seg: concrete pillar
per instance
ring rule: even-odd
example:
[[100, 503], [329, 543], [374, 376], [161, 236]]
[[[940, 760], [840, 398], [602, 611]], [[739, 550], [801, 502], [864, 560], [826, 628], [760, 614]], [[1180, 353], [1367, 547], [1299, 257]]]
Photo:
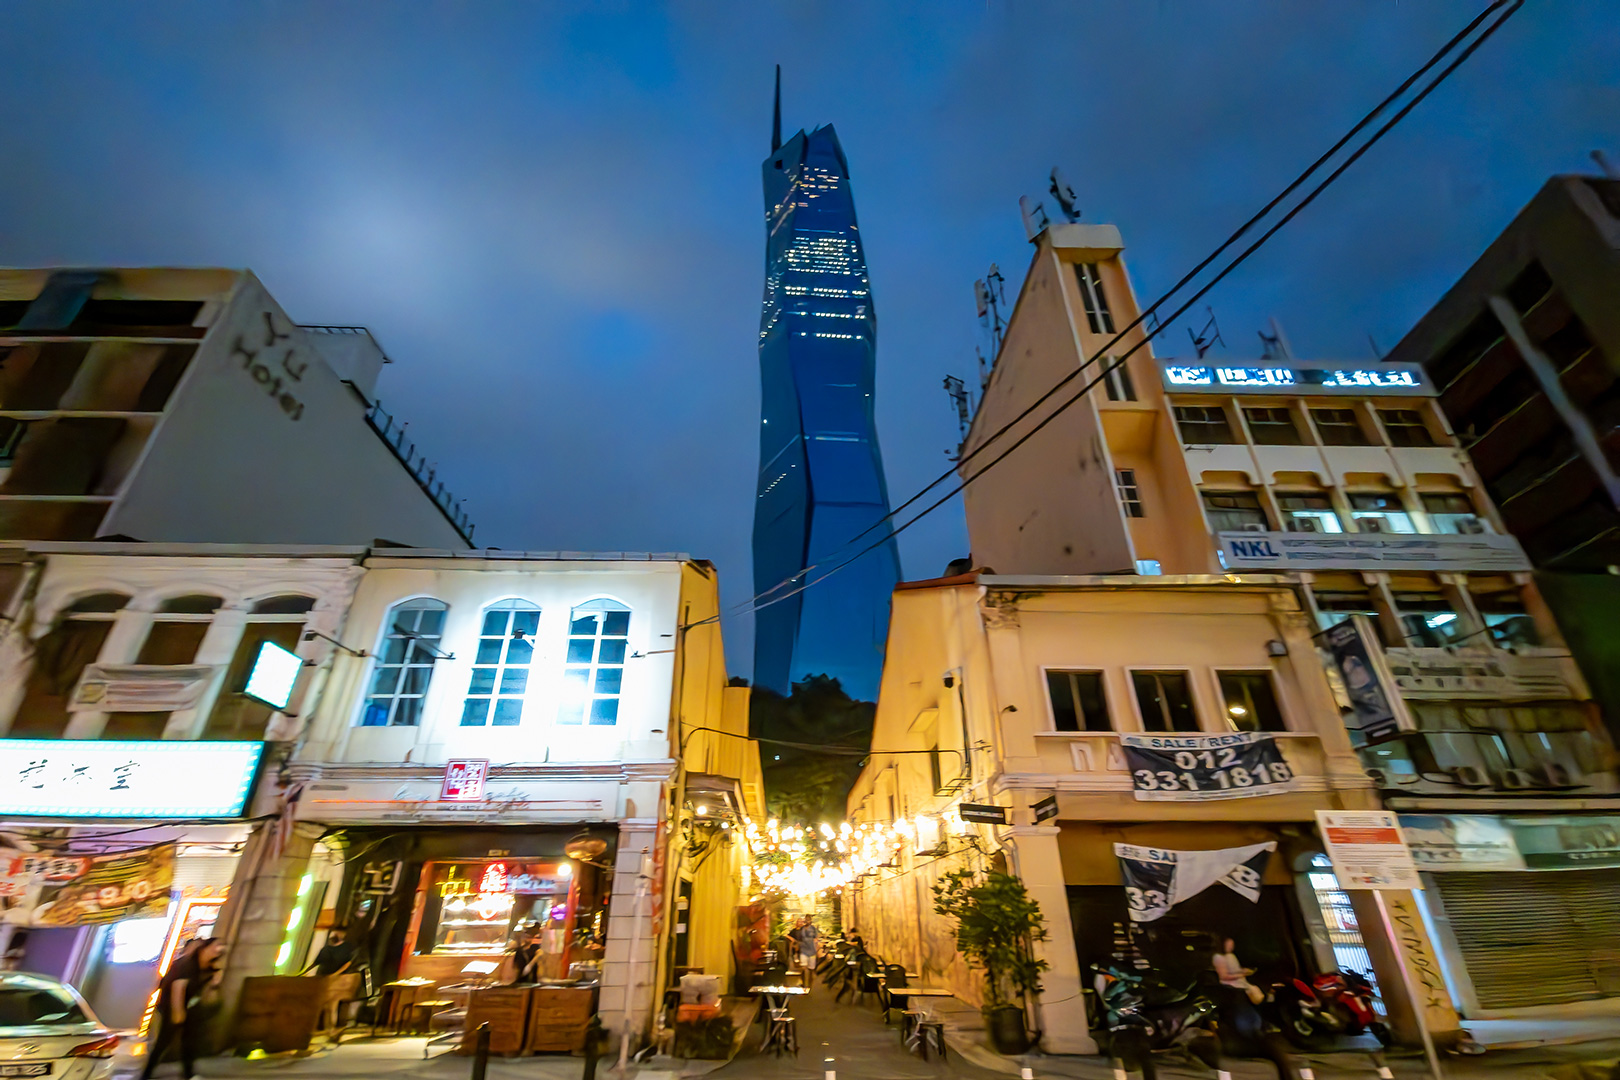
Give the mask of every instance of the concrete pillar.
[[217, 612], [199, 644], [193, 663], [215, 665], [217, 669], [194, 708], [173, 711], [165, 727], [164, 739], [196, 739], [201, 737], [207, 720], [222, 690], [228, 667], [240, 643], [247, 619], [247, 609], [226, 607]]
[[[656, 976], [657, 936], [654, 921], [655, 870], [644, 879], [641, 872], [644, 851], [650, 865], [657, 840], [657, 824], [651, 821], [623, 821], [620, 825], [612, 893], [607, 918], [607, 940], [603, 959], [598, 1008], [604, 1025], [612, 1035], [614, 1047], [628, 1022], [633, 1042], [651, 1018]], [[638, 905], [638, 887], [646, 886]]]
[[1009, 870], [1021, 878], [1030, 896], [1040, 905], [1048, 935], [1047, 941], [1035, 943], [1036, 955], [1050, 966], [1040, 979], [1044, 990], [1039, 996], [1040, 1025], [1043, 1032], [1041, 1048], [1051, 1054], [1097, 1054], [1099, 1049], [1091, 1038], [1082, 991], [1083, 977], [1074, 940], [1058, 845], [1059, 828], [1053, 825], [1013, 826], [1001, 834], [1002, 843], [1009, 856]]
[[324, 830], [321, 824], [298, 823], [279, 854], [276, 850], [274, 827], [279, 827], [279, 820], [256, 825], [246, 844], [231, 891], [216, 928], [216, 936], [224, 938], [228, 951], [221, 983], [222, 1004], [209, 1040], [214, 1047], [222, 1047], [230, 1036], [244, 981], [249, 977], [275, 974], [276, 956], [285, 937], [287, 920], [296, 902], [300, 880], [307, 870], [315, 842]]
[[[1423, 1008], [1427, 1026], [1437, 1046], [1454, 1044], [1460, 1035], [1460, 1019], [1447, 987], [1438, 955], [1424, 923], [1418, 901], [1410, 891], [1382, 891], [1383, 912], [1373, 889], [1346, 889], [1366, 948], [1374, 965], [1392, 1032], [1398, 1042], [1408, 1046], [1422, 1045], [1415, 1019], [1414, 1004], [1407, 992], [1405, 979], [1409, 977]], [[1405, 962], [1407, 975], [1403, 977], [1400, 963]]]

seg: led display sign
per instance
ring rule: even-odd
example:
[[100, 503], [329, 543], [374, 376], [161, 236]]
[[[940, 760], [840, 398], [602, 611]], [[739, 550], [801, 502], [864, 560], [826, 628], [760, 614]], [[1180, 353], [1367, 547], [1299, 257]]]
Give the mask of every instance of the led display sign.
[[301, 657], [273, 642], [265, 641], [260, 648], [243, 693], [279, 710], [285, 709], [291, 697], [296, 681], [304, 663]]
[[1268, 389], [1294, 387], [1322, 388], [1328, 390], [1414, 390], [1423, 387], [1421, 375], [1414, 369], [1402, 367], [1372, 368], [1323, 368], [1190, 366], [1168, 365], [1163, 369], [1165, 385], [1172, 387], [1228, 387], [1236, 389]]
[[155, 741], [0, 739], [0, 814], [108, 818], [238, 818], [244, 811], [263, 751], [261, 742], [159, 740]]

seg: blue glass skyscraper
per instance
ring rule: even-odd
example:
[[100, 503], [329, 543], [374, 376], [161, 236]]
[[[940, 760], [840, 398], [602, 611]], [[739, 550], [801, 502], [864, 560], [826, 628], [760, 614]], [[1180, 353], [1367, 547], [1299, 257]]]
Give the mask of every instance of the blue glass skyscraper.
[[804, 582], [795, 576], [814, 565], [810, 578], [877, 539], [881, 545], [817, 585], [756, 612], [754, 683], [785, 694], [808, 675], [835, 676], [852, 698], [876, 701], [892, 591], [900, 576], [898, 552], [887, 522], [851, 547], [847, 542], [890, 513], [874, 418], [876, 321], [845, 156], [832, 125], [796, 134], [784, 144], [781, 139], [779, 72], [771, 154], [762, 165], [767, 229], [766, 274], [760, 335], [762, 406], [758, 484], [753, 537], [754, 580], [765, 601], [787, 594]]

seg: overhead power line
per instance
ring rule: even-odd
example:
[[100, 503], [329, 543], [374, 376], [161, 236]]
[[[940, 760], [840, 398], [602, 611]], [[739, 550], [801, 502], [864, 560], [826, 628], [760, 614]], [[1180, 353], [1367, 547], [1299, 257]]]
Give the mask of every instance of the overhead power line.
[[912, 506], [1035, 412], [1139, 326], [1283, 202], [1466, 39], [1495, 12], [1501, 13], [1398, 111], [1285, 214], [1171, 314], [1142, 335], [1142, 339], [1106, 365], [1080, 389], [1011, 444], [937, 500], [872, 543], [787, 592], [777, 592], [821, 569], [823, 564], [812, 565], [733, 609], [735, 614], [747, 614], [786, 600], [821, 582], [903, 532], [953, 498], [1075, 403], [1237, 268], [1310, 204], [1437, 88], [1520, 8], [1524, 0], [1495, 0], [1285, 188], [1145, 310], [1076, 368], [958, 461], [957, 467], [943, 473], [899, 506], [842, 545], [842, 551]]

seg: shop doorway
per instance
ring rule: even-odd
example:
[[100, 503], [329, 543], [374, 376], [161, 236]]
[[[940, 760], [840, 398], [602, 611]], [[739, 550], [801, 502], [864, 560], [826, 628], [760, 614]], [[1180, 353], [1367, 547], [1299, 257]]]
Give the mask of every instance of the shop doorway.
[[1327, 855], [1318, 853], [1311, 860], [1308, 878], [1322, 915], [1338, 970], [1355, 972], [1364, 975], [1372, 985], [1376, 994], [1375, 1007], [1382, 1016], [1385, 1011], [1375, 972], [1348, 895], [1340, 886]]
[[1180, 903], [1160, 919], [1146, 923], [1131, 923], [1123, 888], [1116, 886], [1069, 886], [1067, 890], [1077, 952], [1085, 985], [1091, 985], [1093, 965], [1114, 964], [1145, 971], [1173, 985], [1190, 986], [1212, 968], [1213, 956], [1226, 936], [1234, 940], [1236, 953], [1245, 966], [1256, 969], [1255, 985], [1278, 981], [1311, 971], [1309, 941], [1291, 886], [1263, 886], [1258, 900], [1253, 903], [1224, 887], [1212, 887]]

